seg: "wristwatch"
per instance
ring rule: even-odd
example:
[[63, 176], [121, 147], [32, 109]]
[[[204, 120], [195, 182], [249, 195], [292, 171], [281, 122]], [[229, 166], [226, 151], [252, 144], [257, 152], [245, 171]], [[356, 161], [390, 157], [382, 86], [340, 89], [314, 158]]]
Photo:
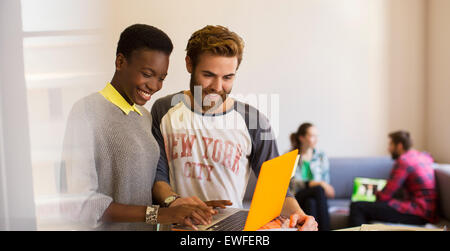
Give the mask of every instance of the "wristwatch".
[[159, 209], [159, 205], [150, 205], [152, 206], [147, 206], [145, 220], [147, 224], [155, 225], [158, 223], [157, 220], [158, 213]]
[[178, 195], [172, 195], [168, 197], [164, 200], [163, 204], [165, 208], [166, 207], [169, 207], [171, 203], [172, 203], [177, 199], [181, 197]]

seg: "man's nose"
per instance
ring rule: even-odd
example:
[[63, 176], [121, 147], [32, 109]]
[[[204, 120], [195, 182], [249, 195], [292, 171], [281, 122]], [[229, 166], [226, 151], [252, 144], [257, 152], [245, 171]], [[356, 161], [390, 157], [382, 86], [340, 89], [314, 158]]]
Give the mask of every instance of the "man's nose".
[[210, 87], [214, 92], [221, 92], [222, 88], [223, 82], [221, 78], [215, 78]]

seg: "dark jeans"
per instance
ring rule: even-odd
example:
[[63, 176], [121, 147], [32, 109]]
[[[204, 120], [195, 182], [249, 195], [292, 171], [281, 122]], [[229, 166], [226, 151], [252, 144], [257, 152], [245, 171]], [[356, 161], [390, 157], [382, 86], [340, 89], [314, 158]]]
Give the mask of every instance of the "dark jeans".
[[328, 209], [327, 199], [324, 191], [321, 186], [316, 186], [314, 187], [306, 188], [299, 191], [295, 196], [301, 207], [306, 214], [314, 217], [318, 223], [318, 227], [319, 231], [330, 231], [330, 219]]
[[399, 212], [384, 202], [353, 202], [350, 207], [350, 223], [351, 227], [355, 227], [360, 226], [363, 224], [367, 224], [371, 221], [381, 221], [385, 222], [406, 224], [421, 225], [426, 224], [427, 221], [421, 217], [414, 215], [408, 214], [404, 214]]

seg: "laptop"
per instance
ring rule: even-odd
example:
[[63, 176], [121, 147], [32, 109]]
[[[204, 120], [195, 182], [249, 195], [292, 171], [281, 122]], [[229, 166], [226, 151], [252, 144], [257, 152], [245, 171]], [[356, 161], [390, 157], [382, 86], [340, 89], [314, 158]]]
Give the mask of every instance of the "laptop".
[[[262, 164], [249, 210], [245, 209], [235, 208], [218, 209], [218, 214], [214, 215], [211, 224], [207, 225], [196, 225], [200, 231], [256, 231], [280, 215], [284, 203], [290, 180], [294, 173], [299, 160], [298, 150], [295, 150], [267, 161]], [[190, 230], [187, 227], [176, 225], [171, 229], [177, 231]], [[297, 230], [296, 227], [290, 230]]]
[[353, 202], [362, 201], [371, 202], [375, 202], [376, 200], [376, 193], [382, 190], [385, 186], [387, 182], [387, 180], [383, 179], [365, 178], [361, 177], [356, 177], [355, 179], [354, 177], [353, 187], [353, 191], [351, 199]]

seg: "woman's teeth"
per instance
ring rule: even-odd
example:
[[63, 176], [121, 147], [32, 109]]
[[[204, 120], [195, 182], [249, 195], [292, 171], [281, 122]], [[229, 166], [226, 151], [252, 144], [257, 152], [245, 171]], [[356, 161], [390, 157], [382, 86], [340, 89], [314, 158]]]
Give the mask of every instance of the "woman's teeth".
[[145, 100], [149, 100], [151, 96], [151, 94], [147, 92], [143, 91], [139, 89], [138, 88], [138, 92]]

